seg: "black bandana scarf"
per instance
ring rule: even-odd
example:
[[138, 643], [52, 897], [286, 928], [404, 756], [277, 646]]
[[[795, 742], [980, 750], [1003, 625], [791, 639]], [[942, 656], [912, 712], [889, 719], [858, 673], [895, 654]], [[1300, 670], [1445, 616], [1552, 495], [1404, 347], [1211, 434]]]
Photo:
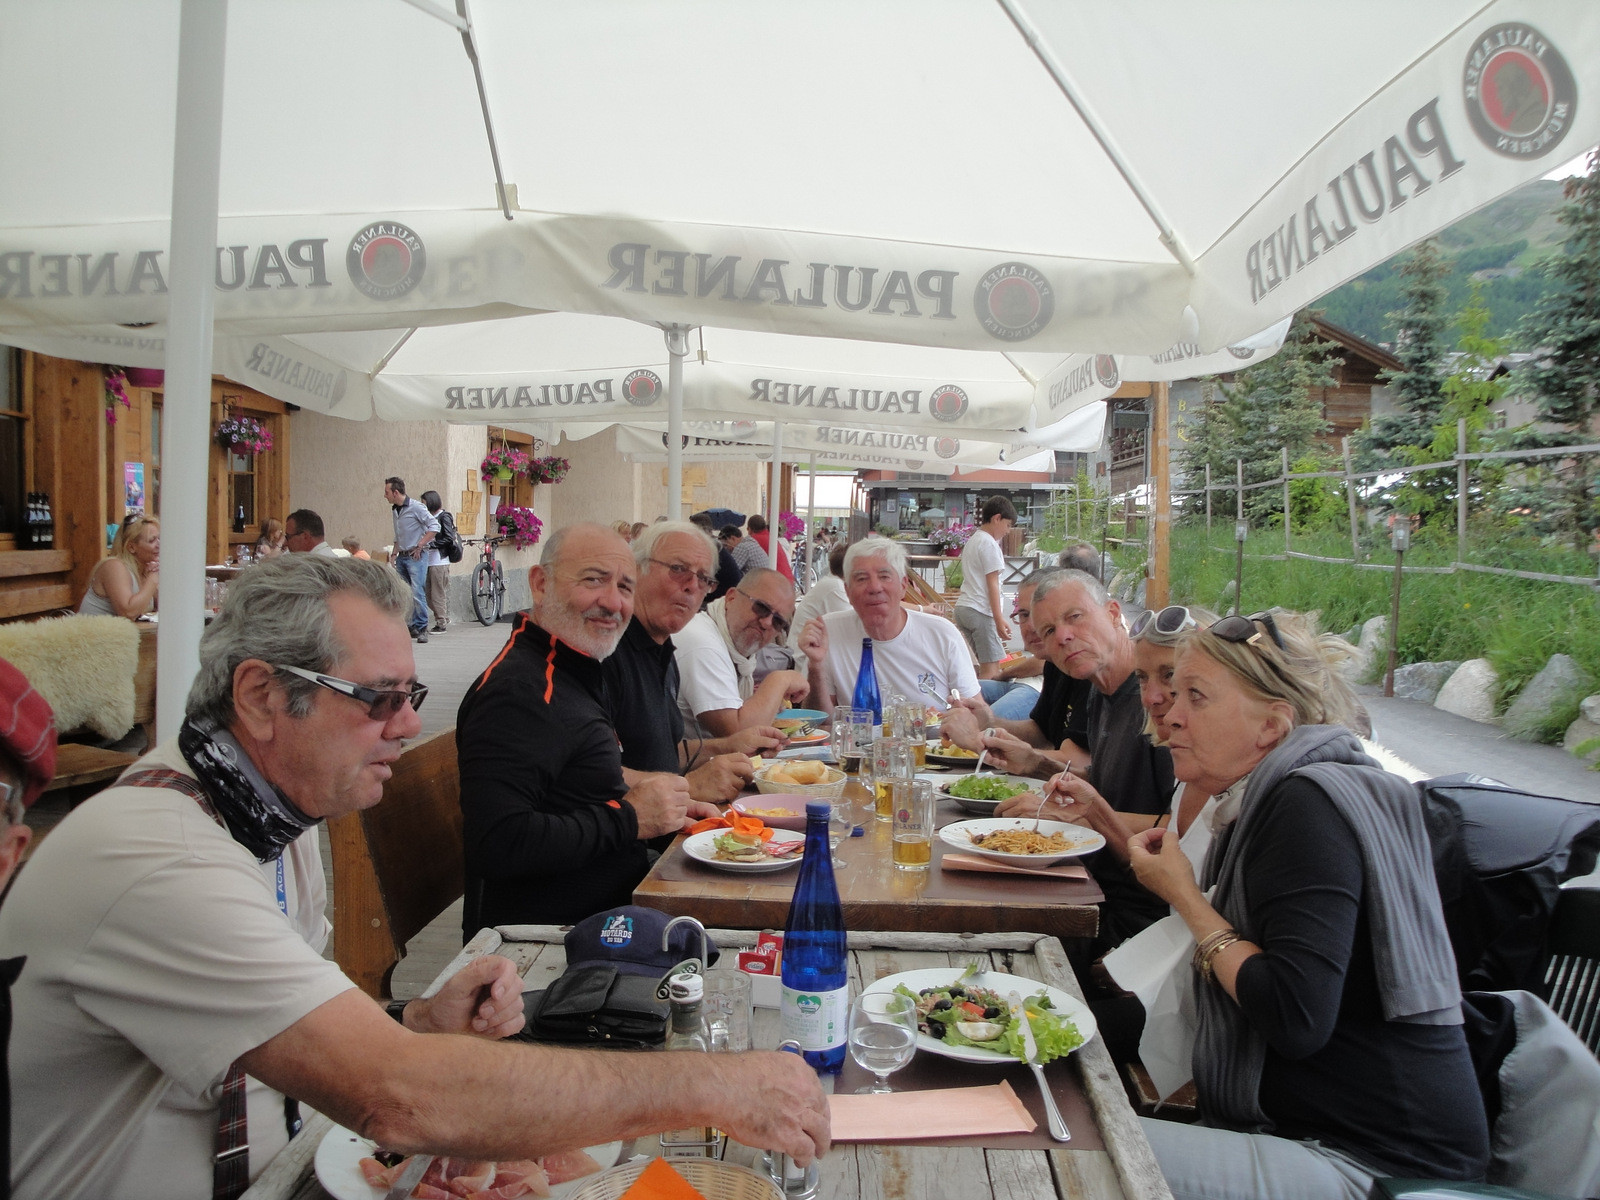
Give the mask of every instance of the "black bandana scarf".
[[182, 756], [193, 771], [234, 839], [263, 863], [277, 859], [294, 839], [316, 822], [301, 812], [282, 792], [264, 778], [231, 734], [208, 719], [187, 719], [179, 731], [178, 744]]

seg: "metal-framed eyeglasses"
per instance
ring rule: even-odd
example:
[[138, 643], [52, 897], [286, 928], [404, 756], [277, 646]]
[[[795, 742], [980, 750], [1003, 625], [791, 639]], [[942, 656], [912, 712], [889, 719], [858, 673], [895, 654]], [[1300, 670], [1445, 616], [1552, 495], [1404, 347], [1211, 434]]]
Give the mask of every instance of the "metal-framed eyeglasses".
[[413, 684], [408, 689], [376, 689], [335, 677], [290, 665], [276, 664], [273, 669], [300, 677], [367, 705], [368, 716], [375, 721], [387, 724], [408, 702], [414, 712], [419, 710], [429, 691], [427, 686], [419, 683]]
[[670, 563], [652, 558], [648, 562], [666, 569], [673, 581], [681, 586], [693, 579], [701, 591], [710, 591], [716, 587], [717, 581], [715, 577], [700, 572], [690, 566], [680, 563]]
[[770, 620], [773, 630], [781, 637], [787, 637], [790, 630], [790, 622], [779, 614], [769, 605], [745, 592], [737, 588], [751, 607], [755, 616], [758, 621]]

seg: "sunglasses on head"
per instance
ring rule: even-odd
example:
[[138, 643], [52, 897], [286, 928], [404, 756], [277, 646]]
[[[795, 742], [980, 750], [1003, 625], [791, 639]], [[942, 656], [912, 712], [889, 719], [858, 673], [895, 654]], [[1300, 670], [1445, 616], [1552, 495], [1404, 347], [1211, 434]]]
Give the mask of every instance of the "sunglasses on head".
[[790, 623], [780, 615], [768, 604], [740, 590], [740, 594], [744, 596], [751, 607], [757, 620], [770, 620], [774, 631], [781, 636], [786, 636], [790, 628]]
[[278, 664], [273, 669], [298, 676], [367, 705], [369, 718], [387, 724], [408, 702], [414, 712], [419, 710], [430, 689], [424, 684], [413, 684], [409, 689], [375, 689], [349, 681], [294, 666]]
[[1179, 605], [1171, 605], [1158, 610], [1146, 610], [1137, 617], [1130, 631], [1130, 637], [1135, 640], [1147, 640], [1163, 643], [1170, 641], [1186, 630], [1198, 627], [1198, 623], [1187, 607]]
[[1273, 643], [1282, 651], [1287, 649], [1270, 611], [1262, 611], [1246, 616], [1234, 615], [1223, 618], [1210, 626], [1208, 631], [1229, 643], [1258, 645], [1262, 635], [1257, 625], [1264, 626]]

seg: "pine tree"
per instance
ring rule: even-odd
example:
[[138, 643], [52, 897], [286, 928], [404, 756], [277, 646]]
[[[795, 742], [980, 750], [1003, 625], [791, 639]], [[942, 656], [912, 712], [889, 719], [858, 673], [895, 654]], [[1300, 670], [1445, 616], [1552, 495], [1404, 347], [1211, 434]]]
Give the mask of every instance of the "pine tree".
[[[1536, 355], [1521, 373], [1526, 386], [1533, 393], [1542, 419], [1557, 428], [1555, 432], [1527, 429], [1515, 441], [1525, 446], [1587, 443], [1592, 440], [1600, 413], [1600, 153], [1590, 156], [1587, 173], [1566, 181], [1566, 201], [1557, 217], [1569, 233], [1562, 254], [1547, 261], [1544, 268], [1554, 286], [1525, 321], [1521, 339]], [[1582, 552], [1600, 523], [1600, 496], [1596, 496], [1600, 455], [1583, 455], [1564, 463], [1553, 484], [1556, 526]]]
[[[1328, 429], [1320, 398], [1312, 390], [1335, 383], [1327, 360], [1334, 347], [1316, 336], [1309, 309], [1298, 313], [1278, 354], [1239, 373], [1233, 385], [1219, 384], [1220, 397], [1204, 405], [1188, 432], [1181, 462], [1192, 486], [1204, 476], [1206, 465], [1210, 464], [1213, 486], [1236, 478], [1236, 460], [1243, 459], [1246, 484], [1278, 477], [1282, 469], [1281, 448], [1287, 446], [1292, 463], [1314, 452], [1317, 438]], [[1281, 493], [1264, 487], [1245, 494], [1245, 513], [1255, 524], [1279, 515], [1282, 504]]]
[[1389, 388], [1396, 411], [1375, 418], [1351, 440], [1362, 464], [1369, 467], [1412, 460], [1399, 449], [1429, 445], [1444, 402], [1441, 390], [1442, 368], [1448, 349], [1446, 336], [1450, 320], [1445, 311], [1447, 290], [1444, 281], [1452, 269], [1435, 240], [1421, 242], [1400, 265], [1402, 308], [1386, 314], [1396, 331], [1394, 352], [1403, 369], [1385, 374], [1383, 381]]

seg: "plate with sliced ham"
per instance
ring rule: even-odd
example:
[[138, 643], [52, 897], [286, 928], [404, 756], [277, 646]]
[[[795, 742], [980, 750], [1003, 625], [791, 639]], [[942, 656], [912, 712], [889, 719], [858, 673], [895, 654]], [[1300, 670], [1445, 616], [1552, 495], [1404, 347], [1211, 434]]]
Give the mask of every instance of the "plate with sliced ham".
[[[522, 1200], [523, 1196], [558, 1200], [576, 1189], [584, 1179], [614, 1165], [623, 1145], [616, 1142], [514, 1162], [488, 1162], [439, 1156], [410, 1195], [416, 1200]], [[315, 1156], [315, 1172], [319, 1182], [335, 1200], [383, 1200], [386, 1191], [399, 1177], [407, 1160], [402, 1159], [387, 1167], [374, 1157], [375, 1143], [344, 1127], [334, 1126], [324, 1137]]]

